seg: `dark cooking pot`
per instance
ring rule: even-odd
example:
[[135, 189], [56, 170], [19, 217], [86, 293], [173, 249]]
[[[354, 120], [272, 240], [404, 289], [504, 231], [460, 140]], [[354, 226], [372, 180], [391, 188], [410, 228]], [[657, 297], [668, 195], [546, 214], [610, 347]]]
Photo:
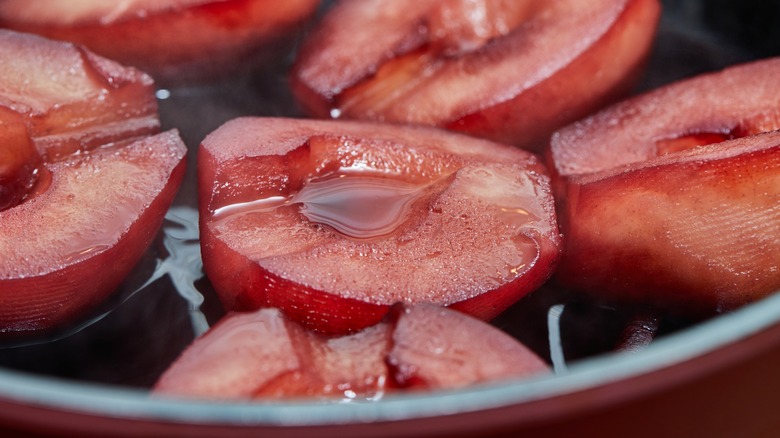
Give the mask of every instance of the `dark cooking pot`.
[[[780, 375], [780, 293], [733, 312], [700, 320], [666, 320], [668, 328], [647, 346], [637, 351], [615, 352], [611, 350], [633, 316], [600, 303], [584, 302], [564, 294], [539, 291], [526, 298], [495, 322], [556, 364], [556, 375], [444, 392], [389, 395], [376, 402], [219, 403], [151, 398], [145, 390], [190, 340], [222, 314], [206, 280], [200, 277], [192, 161], [189, 176], [158, 240], [111, 304], [80, 327], [23, 345], [4, 345], [0, 353], [0, 433], [28, 436], [316, 436], [320, 437], [461, 436], [642, 436], [780, 437]], [[641, 90], [741, 61], [780, 54], [780, 2], [690, 1], [667, 1], [657, 43]], [[202, 138], [225, 120], [244, 114], [297, 115], [284, 85], [284, 65], [277, 70], [230, 85], [160, 91], [159, 95], [163, 124], [181, 129], [186, 142], [193, 150]], [[556, 350], [556, 335], [560, 331], [562, 349]]]
[[565, 374], [537, 380], [517, 381], [450, 392], [396, 396], [372, 403], [216, 403], [151, 399], [141, 390], [61, 380], [9, 371], [0, 372], [2, 383], [0, 419], [6, 428], [56, 435], [93, 436], [239, 437], [244, 436], [390, 437], [395, 436], [559, 436], [642, 437], [646, 436], [773, 437], [780, 433], [780, 418], [775, 414], [780, 398], [780, 382], [776, 370], [780, 360], [780, 295], [657, 341], [642, 352], [607, 355], [573, 364]]

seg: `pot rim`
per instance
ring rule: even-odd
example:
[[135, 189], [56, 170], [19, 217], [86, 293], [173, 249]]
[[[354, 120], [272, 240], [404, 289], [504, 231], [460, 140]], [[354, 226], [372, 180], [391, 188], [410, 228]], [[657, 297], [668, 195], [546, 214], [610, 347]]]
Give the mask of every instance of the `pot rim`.
[[[360, 423], [392, 422], [481, 412], [513, 406], [528, 408], [520, 415], [530, 420], [592, 408], [596, 405], [614, 403], [664, 388], [686, 379], [733, 363], [748, 355], [780, 345], [780, 333], [780, 292], [759, 301], [656, 340], [642, 351], [609, 353], [577, 361], [560, 373], [475, 386], [455, 390], [392, 394], [375, 401], [337, 402], [317, 400], [222, 402], [151, 396], [147, 390], [92, 383], [83, 383], [0, 368], [0, 399], [6, 403], [93, 416], [139, 421], [201, 425], [289, 427], [332, 426]], [[582, 396], [597, 391], [599, 397]], [[525, 420], [515, 416], [514, 422]]]

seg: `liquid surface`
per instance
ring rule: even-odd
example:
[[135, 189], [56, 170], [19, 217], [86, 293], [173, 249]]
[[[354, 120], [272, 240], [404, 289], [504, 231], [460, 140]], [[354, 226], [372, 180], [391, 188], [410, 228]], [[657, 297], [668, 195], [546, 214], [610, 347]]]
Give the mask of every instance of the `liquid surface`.
[[283, 207], [297, 207], [302, 215], [310, 222], [327, 226], [346, 237], [356, 239], [373, 239], [391, 234], [407, 220], [412, 206], [426, 191], [428, 184], [413, 184], [397, 179], [354, 172], [344, 172], [332, 176], [312, 180], [305, 184], [301, 190], [289, 197], [274, 196], [241, 203], [228, 205], [215, 210], [213, 217], [216, 222], [227, 221], [247, 214], [268, 213]]
[[425, 186], [411, 184], [399, 180], [363, 175], [341, 174], [336, 177], [312, 181], [305, 185], [303, 189], [292, 198], [292, 202], [301, 204], [301, 213], [312, 222], [327, 225], [348, 237], [358, 239], [369, 239], [391, 234], [406, 220], [412, 205], [423, 193]]

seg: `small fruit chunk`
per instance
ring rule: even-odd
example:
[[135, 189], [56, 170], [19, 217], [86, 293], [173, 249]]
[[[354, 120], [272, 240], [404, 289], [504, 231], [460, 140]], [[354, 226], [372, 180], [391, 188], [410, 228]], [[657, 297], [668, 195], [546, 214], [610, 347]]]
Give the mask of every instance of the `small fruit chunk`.
[[333, 7], [303, 43], [291, 75], [291, 85], [297, 99], [308, 112], [318, 117], [341, 117], [434, 125], [530, 149], [541, 150], [554, 130], [588, 114], [628, 91], [642, 67], [652, 42], [660, 12], [657, 0], [541, 1], [490, 0], [362, 0], [340, 2]]
[[148, 72], [159, 81], [171, 83], [215, 77], [232, 71], [249, 60], [276, 50], [316, 11], [319, 0], [135, 0], [116, 2], [89, 0], [74, 2], [53, 2], [46, 0], [8, 0], [0, 3], [0, 27], [42, 35], [50, 38], [78, 43], [103, 56]]
[[229, 122], [203, 140], [199, 153], [199, 199], [204, 269], [227, 310], [250, 310], [262, 307], [277, 307], [294, 320], [323, 332], [344, 333], [376, 324], [395, 302], [429, 302], [453, 307], [483, 319], [490, 319], [549, 278], [559, 254], [559, 240], [546, 171], [534, 155], [511, 147], [429, 128], [385, 125], [371, 123], [262, 118], [243, 118]]
[[413, 389], [439, 390], [541, 374], [549, 371], [549, 367], [534, 353], [508, 335], [485, 323], [458, 312], [431, 305], [401, 306], [384, 321], [353, 334], [335, 337], [309, 331], [285, 317], [278, 309], [267, 308], [252, 312], [230, 314], [187, 348], [159, 379], [153, 390], [156, 395], [230, 400], [295, 398], [304, 397], [357, 400], [374, 400], [389, 392]]
[[780, 59], [771, 59], [733, 67], [676, 83], [616, 105], [557, 132], [552, 139], [549, 157], [553, 167], [561, 228], [564, 235], [564, 256], [555, 277], [565, 285], [612, 298], [699, 311], [731, 308], [756, 300], [780, 288], [780, 130]]
[[0, 336], [28, 335], [63, 327], [93, 309], [114, 291], [138, 261], [154, 237], [183, 177], [186, 148], [176, 132], [156, 134], [159, 126], [151, 79], [137, 70], [123, 67], [70, 44], [46, 40], [36, 36], [0, 30], [0, 51], [5, 59], [14, 60], [0, 65], [0, 129], [4, 142], [0, 149], [0, 312]]

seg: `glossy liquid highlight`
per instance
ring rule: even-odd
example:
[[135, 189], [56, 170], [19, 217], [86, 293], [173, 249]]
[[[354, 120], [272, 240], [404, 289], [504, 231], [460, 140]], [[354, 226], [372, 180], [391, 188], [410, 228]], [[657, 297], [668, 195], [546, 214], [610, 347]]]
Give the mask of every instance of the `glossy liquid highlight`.
[[371, 239], [389, 235], [395, 232], [407, 219], [412, 206], [425, 192], [428, 184], [413, 184], [402, 180], [379, 176], [356, 173], [341, 173], [336, 175], [312, 180], [305, 184], [301, 190], [289, 197], [275, 196], [221, 207], [214, 212], [214, 219], [218, 221], [227, 220], [246, 214], [263, 213], [270, 213], [282, 207], [297, 205], [302, 216], [312, 223], [325, 225], [346, 237], [356, 239]]
[[336, 177], [311, 181], [292, 198], [293, 202], [301, 204], [300, 212], [311, 222], [327, 225], [345, 236], [357, 239], [369, 239], [392, 234], [407, 218], [412, 204], [420, 197], [425, 186], [415, 185], [399, 180], [362, 175], [341, 174]]

